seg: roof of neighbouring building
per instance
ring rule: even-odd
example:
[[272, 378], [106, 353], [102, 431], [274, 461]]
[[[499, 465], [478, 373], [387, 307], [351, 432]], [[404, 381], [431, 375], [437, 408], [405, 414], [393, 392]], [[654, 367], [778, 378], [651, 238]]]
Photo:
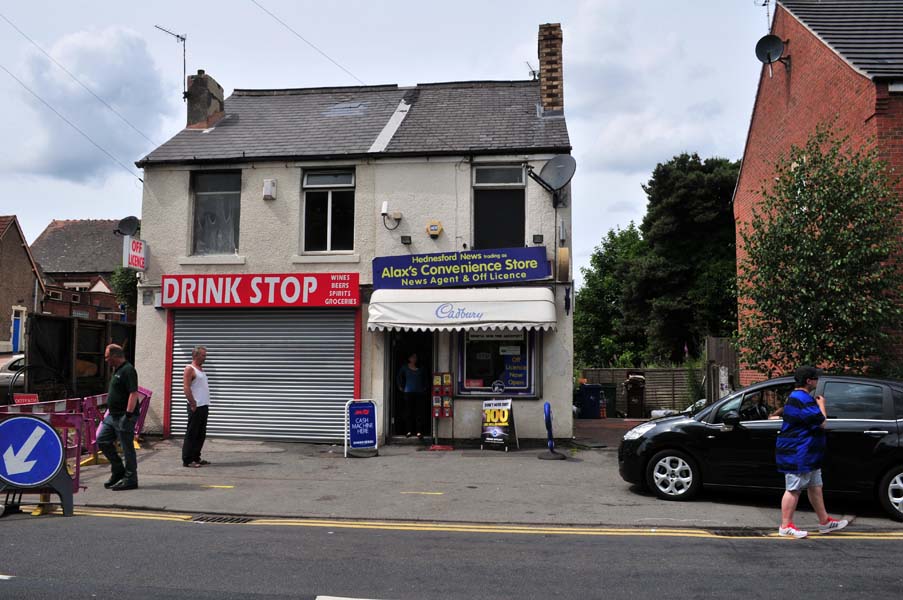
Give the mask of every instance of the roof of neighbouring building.
[[[259, 158], [333, 158], [398, 155], [466, 154], [542, 152], [568, 152], [571, 146], [562, 113], [543, 115], [539, 107], [539, 81], [477, 81], [418, 85], [408, 89], [396, 85], [270, 90], [236, 90], [225, 102], [225, 117], [208, 130], [185, 129], [138, 162], [138, 166], [159, 163], [234, 161]], [[373, 147], [403, 100], [407, 105], [407, 111], [399, 127], [385, 142]]]
[[14, 222], [15, 218], [14, 216], [0, 216], [0, 238], [2, 238], [11, 224]]
[[45, 273], [110, 273], [122, 264], [122, 237], [114, 234], [119, 220], [53, 220], [39, 236], [31, 246], [32, 253]]
[[890, 78], [903, 77], [903, 0], [778, 0], [779, 3], [850, 64], [871, 78]]

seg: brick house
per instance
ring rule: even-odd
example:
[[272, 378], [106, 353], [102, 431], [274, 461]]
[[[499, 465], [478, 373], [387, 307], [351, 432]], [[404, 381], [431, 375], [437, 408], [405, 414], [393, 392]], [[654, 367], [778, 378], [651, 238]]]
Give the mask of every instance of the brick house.
[[28, 313], [40, 310], [40, 304], [45, 290], [39, 269], [32, 255], [16, 216], [0, 216], [0, 283], [0, 349], [0, 353], [24, 352], [25, 321]]
[[[145, 171], [141, 234], [153, 250], [138, 291], [136, 366], [145, 385], [155, 390], [147, 426], [180, 435], [186, 423], [181, 377], [195, 344], [207, 345], [212, 401], [210, 435], [307, 441], [340, 441], [344, 434], [344, 405], [350, 398], [373, 398], [379, 415], [376, 434], [381, 440], [402, 441], [409, 430], [401, 424], [414, 403], [398, 390], [397, 373], [414, 352], [427, 374], [426, 391], [440, 379], [440, 410], [449, 409], [435, 426], [440, 439], [480, 438], [483, 401], [495, 397], [512, 399], [520, 438], [544, 438], [543, 402], [552, 403], [556, 438], [572, 436], [572, 328], [571, 215], [569, 186], [554, 196], [531, 176], [557, 156], [567, 162], [571, 149], [563, 112], [562, 35], [560, 24], [546, 24], [539, 29], [540, 74], [538, 80], [429, 83], [408, 87], [393, 85], [235, 91], [226, 99], [222, 87], [203, 70], [188, 79], [187, 127], [136, 164]], [[429, 397], [417, 407], [430, 414]]]
[[[116, 268], [122, 264], [122, 237], [114, 233], [118, 220], [53, 220], [32, 244], [31, 251], [43, 271], [46, 287], [43, 303], [43, 312], [61, 316], [74, 316], [87, 319], [99, 319], [120, 320], [123, 315], [118, 302], [111, 292], [109, 280]], [[128, 320], [134, 322], [134, 315], [130, 314]]]
[[[881, 156], [898, 173], [903, 173], [903, 21], [903, 4], [878, 0], [826, 0], [817, 3], [805, 0], [778, 0], [771, 32], [785, 42], [785, 56], [790, 55], [790, 67], [775, 62], [770, 75], [767, 65], [762, 69], [734, 200], [738, 263], [745, 256], [739, 231], [749, 223], [762, 186], [773, 178], [773, 166], [781, 155], [786, 155], [792, 145], [802, 145], [820, 124], [833, 122], [838, 132], [848, 136], [853, 147], [876, 143]], [[762, 374], [741, 365], [740, 384], [745, 385], [763, 378]], [[903, 184], [898, 184], [898, 190], [903, 193]]]

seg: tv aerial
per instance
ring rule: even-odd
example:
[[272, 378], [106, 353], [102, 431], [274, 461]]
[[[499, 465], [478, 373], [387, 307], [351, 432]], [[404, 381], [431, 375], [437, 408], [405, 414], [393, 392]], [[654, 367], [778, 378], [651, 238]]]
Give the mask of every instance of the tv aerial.
[[134, 216], [129, 216], [120, 220], [114, 232], [115, 234], [125, 236], [133, 236], [140, 230], [140, 222], [138, 218]]
[[183, 85], [183, 101], [187, 101], [188, 96], [187, 87], [186, 56], [186, 50], [187, 34], [177, 34], [158, 25], [155, 25], [156, 28], [174, 37], [177, 42], [182, 44], [183, 48], [183, 75], [182, 79]]
[[764, 64], [768, 65], [769, 71], [769, 78], [773, 77], [773, 72], [772, 65], [776, 62], [780, 62], [784, 64], [786, 69], [790, 69], [790, 56], [783, 57], [786, 47], [785, 42], [775, 35], [770, 34], [763, 37], [757, 42], [755, 50], [756, 57]]
[[527, 172], [528, 176], [537, 182], [542, 187], [552, 194], [553, 203], [553, 207], [558, 208], [562, 203], [561, 190], [571, 181], [576, 169], [576, 161], [572, 156], [563, 154], [555, 156], [545, 164], [538, 175], [534, 173], [532, 166], [527, 165]]

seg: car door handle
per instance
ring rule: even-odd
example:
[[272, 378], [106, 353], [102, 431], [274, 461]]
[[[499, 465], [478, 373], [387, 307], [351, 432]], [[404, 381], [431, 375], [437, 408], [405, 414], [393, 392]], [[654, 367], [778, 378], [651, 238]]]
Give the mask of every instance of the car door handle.
[[888, 431], [880, 430], [868, 430], [864, 432], [864, 433], [868, 435], [875, 436], [882, 436], [887, 435], [890, 433]]

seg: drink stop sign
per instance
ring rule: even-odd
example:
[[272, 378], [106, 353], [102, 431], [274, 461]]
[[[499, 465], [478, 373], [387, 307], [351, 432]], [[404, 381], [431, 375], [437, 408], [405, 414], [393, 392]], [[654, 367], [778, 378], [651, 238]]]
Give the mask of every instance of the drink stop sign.
[[0, 481], [19, 487], [35, 487], [43, 485], [55, 477], [63, 464], [64, 450], [61, 440], [55, 429], [39, 418], [27, 416], [19, 416], [0, 422]]

